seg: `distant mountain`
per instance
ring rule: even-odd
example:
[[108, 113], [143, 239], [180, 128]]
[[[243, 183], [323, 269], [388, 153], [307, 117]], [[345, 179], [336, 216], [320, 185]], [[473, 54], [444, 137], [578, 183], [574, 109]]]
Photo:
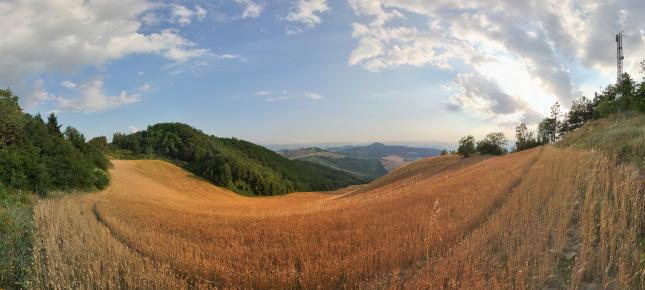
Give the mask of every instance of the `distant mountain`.
[[277, 151], [282, 155], [290, 159], [305, 161], [325, 166], [334, 169], [346, 172], [364, 181], [370, 181], [382, 176], [388, 172], [379, 159], [371, 159], [355, 158], [332, 152], [316, 147], [310, 147], [308, 148], [304, 148], [289, 150], [288, 149]]
[[286, 157], [290, 159], [297, 159], [306, 157], [311, 156], [323, 156], [331, 158], [342, 158], [347, 156], [336, 153], [330, 152], [318, 147], [307, 147], [309, 148], [289, 149], [285, 149], [278, 151], [279, 154]]
[[420, 158], [435, 156], [441, 153], [441, 149], [425, 148], [419, 148], [396, 145], [387, 145], [380, 143], [375, 143], [365, 146], [355, 146], [349, 147], [347, 146], [331, 148], [327, 148], [326, 150], [336, 153], [355, 158], [372, 159], [381, 159], [393, 156], [397, 156], [407, 162], [416, 160]]
[[175, 161], [194, 173], [209, 180], [214, 183], [240, 193], [260, 195], [269, 195], [280, 194], [297, 191], [326, 191], [364, 182], [364, 180], [344, 171], [310, 162], [298, 160], [290, 160], [264, 147], [245, 141], [233, 138], [220, 138], [206, 134], [188, 125], [177, 123], [163, 123], [150, 126], [146, 130], [127, 135], [116, 133], [113, 139], [112, 146], [122, 150], [129, 150], [140, 156], [161, 156]]
[[277, 151], [282, 155], [290, 159], [307, 161], [325, 166], [331, 168], [347, 172], [360, 179], [369, 181], [379, 177], [394, 169], [406, 164], [422, 158], [439, 155], [442, 150], [429, 148], [419, 148], [397, 145], [387, 145], [380, 143], [373, 143], [373, 144], [362, 146], [348, 145], [324, 149], [317, 147], [311, 147], [296, 149], [286, 149]]

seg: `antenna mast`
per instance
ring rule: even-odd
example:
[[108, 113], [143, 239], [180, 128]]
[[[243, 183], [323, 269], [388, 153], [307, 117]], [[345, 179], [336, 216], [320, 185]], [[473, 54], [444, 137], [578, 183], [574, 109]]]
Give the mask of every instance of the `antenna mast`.
[[622, 42], [623, 38], [623, 32], [621, 31], [620, 33], [616, 35], [617, 49], [617, 84], [620, 83], [622, 77], [623, 71], [623, 62], [624, 58], [623, 51], [623, 46]]

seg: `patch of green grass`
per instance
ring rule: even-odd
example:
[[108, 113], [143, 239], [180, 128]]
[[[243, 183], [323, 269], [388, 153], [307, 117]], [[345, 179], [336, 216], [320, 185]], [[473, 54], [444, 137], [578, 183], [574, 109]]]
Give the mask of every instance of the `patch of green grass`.
[[566, 135], [558, 144], [561, 146], [570, 146], [587, 149], [594, 149], [603, 152], [623, 162], [629, 162], [642, 169], [645, 168], [645, 114], [637, 112], [626, 112], [612, 115], [603, 119], [593, 121], [578, 129]]
[[31, 195], [23, 192], [10, 193], [0, 185], [0, 288], [15, 289], [29, 288], [29, 276], [33, 267], [32, 253], [33, 233], [33, 201]]

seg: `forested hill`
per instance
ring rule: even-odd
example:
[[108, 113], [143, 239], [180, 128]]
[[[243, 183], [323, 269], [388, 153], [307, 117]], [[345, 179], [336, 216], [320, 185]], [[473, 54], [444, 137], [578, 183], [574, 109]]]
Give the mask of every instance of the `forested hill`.
[[188, 125], [179, 123], [163, 123], [150, 126], [146, 130], [127, 135], [119, 133], [115, 134], [112, 143], [113, 147], [151, 156], [158, 155], [178, 161], [186, 168], [197, 175], [205, 178], [219, 185], [240, 193], [262, 195], [272, 195], [298, 191], [321, 191], [337, 189], [348, 185], [362, 183], [359, 179], [347, 173], [304, 161], [290, 160], [266, 148], [246, 141], [233, 138], [220, 138], [206, 134]]

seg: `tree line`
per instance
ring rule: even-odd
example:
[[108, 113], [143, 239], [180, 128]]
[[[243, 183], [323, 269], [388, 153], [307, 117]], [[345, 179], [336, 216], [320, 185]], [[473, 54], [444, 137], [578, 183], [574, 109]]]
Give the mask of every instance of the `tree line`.
[[40, 114], [32, 115], [23, 112], [18, 102], [18, 98], [8, 89], [0, 89], [0, 192], [23, 190], [45, 195], [51, 191], [87, 190], [102, 189], [108, 185], [110, 180], [107, 170], [109, 162], [103, 151], [107, 148], [107, 140], [104, 136], [87, 141], [81, 132], [70, 126], [62, 131], [56, 115], [52, 112], [45, 122]]
[[[629, 74], [624, 73], [617, 84], [610, 84], [601, 93], [595, 93], [593, 100], [583, 96], [573, 101], [569, 110], [566, 114], [561, 113], [561, 105], [557, 102], [551, 107], [550, 114], [538, 123], [536, 130], [530, 130], [526, 123], [522, 122], [516, 126], [515, 131], [516, 142], [512, 151], [521, 151], [542, 145], [556, 142], [569, 132], [581, 127], [586, 123], [592, 120], [603, 118], [618, 112], [634, 111], [645, 112], [645, 78], [638, 84]], [[481, 154], [501, 155], [507, 153], [507, 141], [502, 133], [490, 133], [482, 140], [476, 141], [472, 134], [459, 139], [459, 146], [456, 153], [465, 156]], [[645, 60], [641, 64], [642, 72], [645, 73]]]
[[305, 161], [291, 160], [261, 146], [246, 141], [233, 138], [220, 138], [206, 134], [186, 124], [174, 123], [164, 123], [150, 126], [145, 130], [130, 134], [115, 133], [111, 144], [115, 149], [131, 151], [137, 159], [143, 156], [153, 157], [161, 156], [170, 159], [199, 176], [203, 177], [216, 184], [240, 193], [262, 195], [271, 195], [297, 191], [310, 191], [331, 190], [349, 185], [362, 183], [362, 180], [347, 173]]

